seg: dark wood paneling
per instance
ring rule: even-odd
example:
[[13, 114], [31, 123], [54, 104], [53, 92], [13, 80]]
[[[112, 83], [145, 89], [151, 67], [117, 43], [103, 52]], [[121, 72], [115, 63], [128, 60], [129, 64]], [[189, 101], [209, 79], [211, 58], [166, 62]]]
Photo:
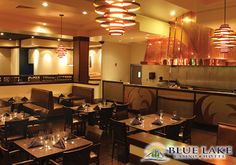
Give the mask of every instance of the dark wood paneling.
[[88, 83], [89, 79], [89, 38], [87, 37], [74, 37], [73, 43], [74, 49], [73, 57], [74, 61], [73, 63], [74, 63], [73, 71], [74, 77], [74, 81], [77, 82], [84, 83]]

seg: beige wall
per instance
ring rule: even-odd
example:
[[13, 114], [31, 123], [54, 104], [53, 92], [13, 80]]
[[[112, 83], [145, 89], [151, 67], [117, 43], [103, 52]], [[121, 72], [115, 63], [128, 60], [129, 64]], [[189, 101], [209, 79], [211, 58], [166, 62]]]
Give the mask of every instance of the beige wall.
[[145, 61], [144, 60], [146, 49], [146, 43], [144, 42], [140, 43], [133, 43], [129, 46], [131, 47], [131, 51], [130, 56], [131, 56], [130, 63], [133, 64], [140, 64], [141, 61]]
[[[158, 81], [160, 76], [162, 76], [164, 80], [168, 80], [169, 79], [169, 75], [170, 67], [168, 66], [152, 65], [142, 65], [142, 84], [145, 85], [157, 86]], [[156, 74], [156, 79], [154, 80], [149, 80], [149, 72], [155, 72]]]
[[67, 50], [67, 54], [66, 56], [62, 58], [58, 58], [55, 49], [31, 49], [29, 52], [29, 62], [34, 64], [34, 73], [35, 75], [46, 74], [72, 74], [73, 72], [73, 67], [68, 65], [71, 58], [69, 57], [72, 56], [73, 52], [69, 50]]
[[11, 49], [4, 48], [0, 48], [0, 75], [10, 75], [11, 73]]
[[102, 79], [107, 80], [119, 81], [123, 81], [125, 82], [129, 81], [130, 63], [130, 45], [126, 44], [122, 44], [116, 43], [105, 42], [102, 47]]
[[[172, 67], [168, 66], [150, 65], [143, 65], [142, 68], [142, 73], [143, 75], [142, 80], [142, 84], [145, 85], [149, 85], [156, 86], [158, 81], [158, 77], [162, 75], [165, 80], [171, 79], [169, 80], [177, 80], [183, 85], [195, 86], [200, 87], [215, 88], [222, 89], [235, 90], [236, 88], [236, 67], [199, 67], [201, 66], [195, 67], [186, 66], [184, 67]], [[149, 72], [155, 72], [156, 74], [156, 79], [154, 80], [149, 80]]]
[[11, 50], [11, 75], [19, 75], [19, 48], [14, 48], [12, 49]]
[[[90, 78], [100, 78], [101, 76], [101, 66], [102, 52], [101, 48], [90, 48], [89, 53], [89, 72]], [[90, 64], [91, 61], [91, 66]]]

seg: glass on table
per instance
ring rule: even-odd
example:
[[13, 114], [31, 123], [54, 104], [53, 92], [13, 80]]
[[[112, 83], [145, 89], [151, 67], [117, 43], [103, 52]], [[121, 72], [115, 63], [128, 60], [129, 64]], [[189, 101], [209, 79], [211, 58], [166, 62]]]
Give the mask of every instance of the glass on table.
[[159, 116], [160, 120], [163, 120], [164, 115], [164, 111], [162, 110], [159, 111]]
[[173, 115], [172, 113], [174, 119], [175, 118], [177, 117], [177, 111], [173, 111]]

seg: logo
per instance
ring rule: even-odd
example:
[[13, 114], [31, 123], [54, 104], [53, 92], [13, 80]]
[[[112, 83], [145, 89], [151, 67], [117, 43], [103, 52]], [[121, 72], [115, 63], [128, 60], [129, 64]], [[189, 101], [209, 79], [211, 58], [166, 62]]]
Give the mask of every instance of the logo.
[[145, 162], [150, 161], [158, 163], [163, 162], [165, 162], [169, 160], [169, 158], [165, 156], [165, 152], [166, 152], [165, 146], [160, 143], [155, 142], [157, 143], [152, 143], [147, 146], [144, 151], [144, 158], [140, 160], [142, 161], [140, 162]]

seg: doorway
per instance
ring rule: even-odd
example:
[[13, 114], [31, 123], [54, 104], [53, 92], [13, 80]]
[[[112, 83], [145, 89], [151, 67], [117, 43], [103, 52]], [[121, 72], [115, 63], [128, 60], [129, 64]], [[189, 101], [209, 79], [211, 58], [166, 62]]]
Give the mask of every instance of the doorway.
[[130, 67], [130, 83], [133, 84], [142, 84], [142, 65], [136, 64], [131, 64]]

